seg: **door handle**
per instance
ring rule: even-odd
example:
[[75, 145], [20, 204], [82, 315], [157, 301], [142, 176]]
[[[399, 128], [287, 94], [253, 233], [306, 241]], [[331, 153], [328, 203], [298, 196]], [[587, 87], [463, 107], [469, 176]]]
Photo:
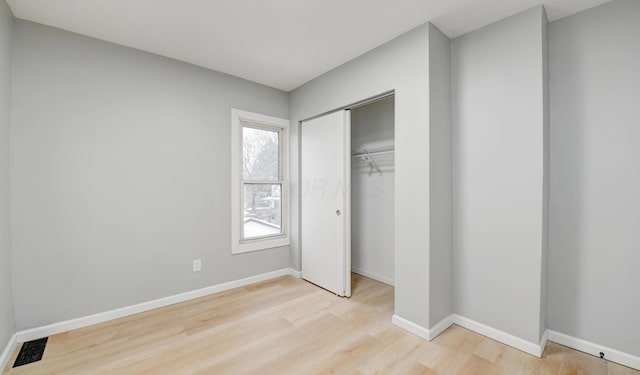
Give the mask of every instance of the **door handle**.
[[340, 209], [336, 210], [336, 215], [339, 216], [341, 215], [341, 211], [339, 210]]

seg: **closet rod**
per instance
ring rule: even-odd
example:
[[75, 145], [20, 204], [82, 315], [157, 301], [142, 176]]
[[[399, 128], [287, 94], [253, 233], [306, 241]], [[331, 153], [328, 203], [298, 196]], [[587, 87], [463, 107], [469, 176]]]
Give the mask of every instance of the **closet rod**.
[[384, 150], [386, 151], [369, 152], [363, 151], [365, 152], [356, 153], [352, 153], [353, 158], [354, 157], [371, 156], [386, 154], [394, 153], [394, 150]]

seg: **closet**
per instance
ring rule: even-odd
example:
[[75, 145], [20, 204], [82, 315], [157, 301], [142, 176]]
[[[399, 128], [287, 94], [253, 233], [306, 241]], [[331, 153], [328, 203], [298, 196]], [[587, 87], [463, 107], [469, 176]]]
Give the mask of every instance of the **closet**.
[[351, 297], [351, 272], [394, 286], [394, 95], [387, 96], [311, 118], [300, 123], [300, 201], [301, 209], [300, 232], [302, 278], [343, 297]]
[[394, 281], [394, 130], [394, 97], [392, 96], [351, 109], [351, 266], [352, 272], [392, 285]]

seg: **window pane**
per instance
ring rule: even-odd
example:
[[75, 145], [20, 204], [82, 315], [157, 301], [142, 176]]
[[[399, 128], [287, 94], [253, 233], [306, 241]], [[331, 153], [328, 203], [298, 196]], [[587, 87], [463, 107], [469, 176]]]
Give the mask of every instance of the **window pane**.
[[281, 224], [282, 220], [281, 193], [281, 184], [244, 184], [243, 190], [244, 226], [244, 239], [281, 234], [282, 232]]
[[279, 180], [279, 132], [272, 131], [247, 127], [243, 127], [243, 178], [246, 180]]

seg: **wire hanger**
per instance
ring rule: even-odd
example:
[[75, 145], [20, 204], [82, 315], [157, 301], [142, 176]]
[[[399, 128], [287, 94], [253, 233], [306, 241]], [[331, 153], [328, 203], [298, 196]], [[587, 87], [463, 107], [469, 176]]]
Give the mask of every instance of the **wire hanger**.
[[382, 172], [381, 170], [375, 161], [375, 160], [372, 159], [370, 154], [369, 153], [366, 149], [363, 149], [362, 153], [358, 154], [357, 156], [361, 158], [364, 161], [369, 162], [370, 171], [369, 172], [369, 177], [372, 174], [374, 169], [382, 176]]

